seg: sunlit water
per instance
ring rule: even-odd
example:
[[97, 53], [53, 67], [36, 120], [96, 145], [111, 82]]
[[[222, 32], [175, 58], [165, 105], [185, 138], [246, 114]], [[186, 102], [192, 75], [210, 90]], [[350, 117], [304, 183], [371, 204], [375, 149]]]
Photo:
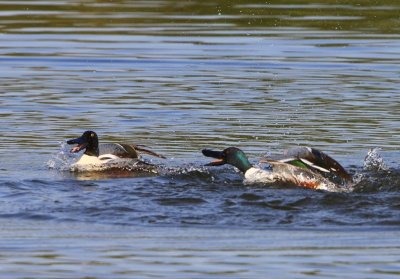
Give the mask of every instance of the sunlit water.
[[[332, 1], [293, 1], [293, 5], [277, 1], [170, 1], [153, 1], [0, 1], [0, 236], [0, 278], [217, 278], [310, 278], [397, 278], [400, 274], [400, 180], [398, 144], [400, 137], [400, 26], [397, 1], [347, 1], [345, 5]], [[296, 145], [309, 145], [323, 150], [339, 160], [361, 182], [349, 193], [330, 193], [288, 188], [243, 185], [242, 176], [231, 167], [211, 168], [202, 166], [209, 160], [199, 153], [202, 148], [222, 149], [229, 146], [241, 147], [255, 164], [264, 154], [273, 154]], [[167, 160], [146, 158], [149, 162], [162, 165], [161, 175], [122, 173], [73, 174], [66, 169], [77, 157], [70, 153], [64, 139], [75, 138], [88, 129], [96, 130], [102, 142], [122, 141], [143, 144], [166, 156]]]

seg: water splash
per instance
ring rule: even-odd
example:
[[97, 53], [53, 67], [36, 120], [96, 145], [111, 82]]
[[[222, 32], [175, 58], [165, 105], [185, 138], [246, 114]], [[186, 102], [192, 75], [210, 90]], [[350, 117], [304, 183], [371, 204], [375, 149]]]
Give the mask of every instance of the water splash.
[[363, 166], [364, 170], [370, 171], [374, 171], [378, 172], [383, 171], [388, 171], [389, 169], [383, 159], [379, 152], [382, 148], [374, 148], [369, 150], [366, 157], [365, 157]]
[[66, 171], [69, 170], [72, 164], [77, 161], [79, 155], [74, 153], [69, 152], [69, 145], [67, 145], [66, 141], [62, 141], [64, 142], [60, 142], [60, 149], [58, 153], [54, 155], [46, 162], [46, 166], [50, 169], [62, 171]]

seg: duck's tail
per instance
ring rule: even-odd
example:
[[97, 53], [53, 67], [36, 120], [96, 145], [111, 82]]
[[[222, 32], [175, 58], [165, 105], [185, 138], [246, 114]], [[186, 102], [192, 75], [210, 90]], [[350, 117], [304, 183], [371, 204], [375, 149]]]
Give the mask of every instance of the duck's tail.
[[162, 155], [156, 153], [148, 149], [144, 148], [146, 146], [144, 145], [137, 145], [131, 144], [131, 147], [140, 152], [156, 157], [164, 159], [166, 159], [166, 157]]

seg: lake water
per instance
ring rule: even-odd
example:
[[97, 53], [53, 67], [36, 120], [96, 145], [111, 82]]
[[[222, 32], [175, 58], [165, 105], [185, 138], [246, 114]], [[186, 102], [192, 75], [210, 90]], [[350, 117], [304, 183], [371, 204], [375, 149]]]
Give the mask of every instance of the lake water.
[[[398, 1], [270, 1], [100, 1], [0, 1], [0, 278], [383, 278], [398, 278], [400, 274], [400, 157], [398, 146], [400, 138], [400, 26]], [[229, 146], [241, 147], [255, 164], [263, 155], [278, 153], [287, 148], [299, 145], [322, 149], [340, 161], [360, 182], [351, 193], [331, 193], [289, 188], [244, 185], [240, 174], [231, 167], [211, 168], [202, 166], [209, 161], [200, 154], [203, 148], [222, 149]], [[65, 141], [89, 129], [97, 131], [101, 142], [126, 141], [145, 145], [166, 156], [166, 160], [145, 158], [165, 168], [160, 176], [84, 174], [77, 175], [66, 170], [75, 159]], [[377, 161], [364, 159], [371, 148], [379, 148]]]

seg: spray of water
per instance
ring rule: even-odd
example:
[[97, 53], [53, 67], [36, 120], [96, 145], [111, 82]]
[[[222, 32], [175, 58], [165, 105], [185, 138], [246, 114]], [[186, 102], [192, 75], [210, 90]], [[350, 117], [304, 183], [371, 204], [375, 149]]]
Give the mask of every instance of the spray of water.
[[369, 150], [366, 157], [365, 157], [363, 166], [364, 170], [369, 171], [373, 171], [377, 172], [384, 171], [388, 171], [389, 169], [385, 163], [382, 157], [379, 152], [382, 148], [374, 148]]
[[64, 171], [70, 170], [71, 165], [76, 162], [78, 158], [80, 155], [73, 153], [70, 152], [69, 147], [65, 141], [61, 142], [60, 143], [60, 150], [49, 159], [46, 164], [49, 169]]

